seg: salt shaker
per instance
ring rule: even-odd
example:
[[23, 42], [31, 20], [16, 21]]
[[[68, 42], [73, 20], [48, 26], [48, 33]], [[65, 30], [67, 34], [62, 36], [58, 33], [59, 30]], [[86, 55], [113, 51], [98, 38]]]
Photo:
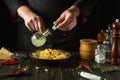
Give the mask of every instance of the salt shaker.
[[103, 48], [103, 45], [102, 44], [98, 44], [97, 47], [97, 49], [95, 49], [95, 62], [98, 63], [102, 64], [106, 62], [106, 56], [105, 52]]

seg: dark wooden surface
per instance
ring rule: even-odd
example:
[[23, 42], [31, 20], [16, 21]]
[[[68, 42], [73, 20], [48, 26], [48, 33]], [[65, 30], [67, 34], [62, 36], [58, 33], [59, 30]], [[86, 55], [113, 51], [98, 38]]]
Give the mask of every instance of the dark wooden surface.
[[[17, 60], [19, 63], [15, 65], [2, 65], [0, 68], [0, 74], [10, 72], [8, 71], [12, 71], [19, 68], [26, 67], [26, 66], [29, 67], [29, 70], [23, 74], [15, 76], [1, 77], [0, 76], [0, 80], [88, 80], [84, 78], [82, 78], [79, 74], [78, 76], [78, 72], [82, 71], [81, 70], [89, 72], [88, 70], [83, 69], [79, 68], [81, 69], [76, 69], [77, 66], [76, 61], [78, 61], [78, 58], [77, 60], [73, 58], [68, 61], [69, 62], [64, 63], [64, 62], [56, 64], [52, 63], [53, 64], [47, 64], [47, 65], [39, 63], [35, 61], [34, 61], [29, 57], [25, 58], [17, 59]], [[106, 73], [102, 73], [98, 70], [94, 69], [93, 68], [91, 73], [101, 76], [105, 77], [108, 80], [120, 80], [120, 71]], [[93, 66], [95, 64], [93, 60], [83, 60], [81, 59], [79, 60], [91, 66]], [[38, 68], [40, 69], [37, 69]]]

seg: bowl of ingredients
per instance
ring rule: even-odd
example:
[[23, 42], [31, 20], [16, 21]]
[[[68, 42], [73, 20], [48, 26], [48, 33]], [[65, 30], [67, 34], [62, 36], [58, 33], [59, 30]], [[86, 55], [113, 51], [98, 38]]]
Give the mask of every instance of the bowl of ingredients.
[[30, 52], [29, 55], [32, 59], [33, 60], [39, 63], [44, 64], [51, 64], [52, 65], [59, 64], [63, 63], [61, 64], [68, 62], [71, 57], [71, 56], [70, 52], [65, 51], [60, 49], [54, 49], [46, 48], [48, 49], [39, 50], [33, 51], [35, 52]]

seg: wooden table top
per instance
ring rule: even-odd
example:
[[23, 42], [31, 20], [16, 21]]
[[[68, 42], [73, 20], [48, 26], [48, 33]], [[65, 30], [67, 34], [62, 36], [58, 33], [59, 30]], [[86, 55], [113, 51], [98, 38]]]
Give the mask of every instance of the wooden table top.
[[[0, 68], [0, 74], [6, 73], [14, 70], [20, 68], [25, 67], [29, 67], [29, 70], [23, 74], [14, 76], [10, 76], [0, 77], [0, 80], [89, 80], [84, 78], [79, 75], [78, 76], [78, 72], [84, 71], [88, 72], [90, 71], [82, 68], [77, 68], [78, 66], [76, 62], [77, 61], [81, 61], [90, 66], [96, 65], [96, 63], [92, 60], [87, 60], [77, 59], [73, 58], [68, 61], [64, 63], [65, 62], [58, 64], [60, 63], [56, 64], [52, 64], [48, 65], [47, 63], [47, 65], [40, 63], [37, 62], [33, 60], [29, 57], [25, 58], [18, 59], [17, 58], [18, 64], [12, 65], [2, 65]], [[97, 69], [91, 68], [92, 70], [93, 71], [89, 73], [93, 73], [93, 74], [101, 76], [107, 79], [108, 80], [120, 80], [120, 71], [116, 71], [112, 72], [104, 73]]]

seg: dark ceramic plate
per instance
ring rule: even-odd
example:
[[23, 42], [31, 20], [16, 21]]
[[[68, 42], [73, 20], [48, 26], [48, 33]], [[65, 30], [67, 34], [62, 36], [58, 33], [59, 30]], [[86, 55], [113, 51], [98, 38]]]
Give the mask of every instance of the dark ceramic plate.
[[47, 59], [41, 59], [35, 56], [32, 55], [36, 55], [36, 52], [33, 52], [29, 53], [29, 55], [32, 59], [33, 60], [41, 64], [45, 64], [49, 65], [47, 64], [53, 65], [60, 64], [64, 64], [65, 63], [66, 64], [69, 60], [71, 57], [71, 56], [70, 52], [64, 51], [65, 50], [56, 49], [58, 50], [63, 54], [67, 55], [66, 56], [65, 58], [61, 59], [49, 59], [51, 60]]

